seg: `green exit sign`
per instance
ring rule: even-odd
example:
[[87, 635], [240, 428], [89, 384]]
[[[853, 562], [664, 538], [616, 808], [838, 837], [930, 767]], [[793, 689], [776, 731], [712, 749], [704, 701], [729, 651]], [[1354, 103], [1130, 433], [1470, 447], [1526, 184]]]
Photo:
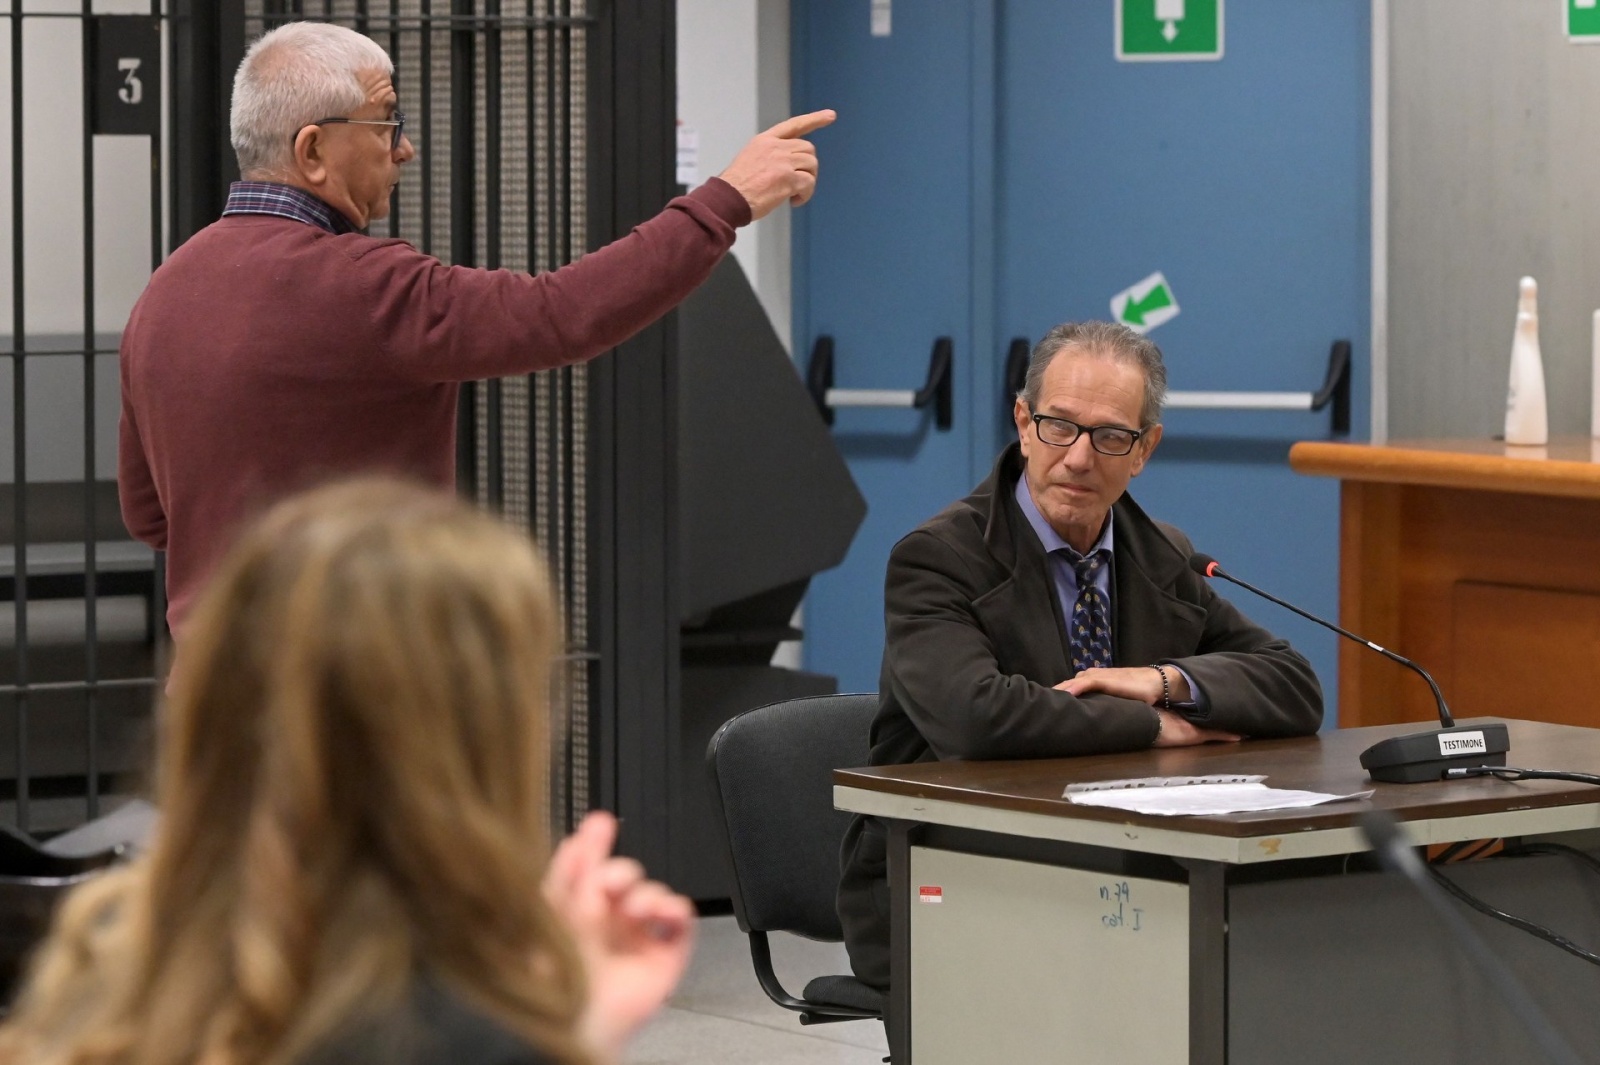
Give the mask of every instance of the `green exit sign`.
[[1566, 33], [1570, 40], [1582, 43], [1600, 43], [1600, 0], [1565, 0], [1565, 13]]
[[[1116, 5], [1115, 57], [1121, 61], [1184, 61], [1221, 59], [1223, 52], [1223, 0], [1112, 0]], [[1567, 0], [1572, 4], [1581, 0]]]

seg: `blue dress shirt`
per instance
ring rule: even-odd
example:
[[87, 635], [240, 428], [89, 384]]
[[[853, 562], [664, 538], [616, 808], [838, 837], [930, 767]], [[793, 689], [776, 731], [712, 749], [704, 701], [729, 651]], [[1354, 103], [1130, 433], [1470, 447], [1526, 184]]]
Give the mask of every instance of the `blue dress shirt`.
[[[1071, 620], [1079, 589], [1074, 564], [1085, 557], [1069, 545], [1048, 523], [1036, 506], [1024, 476], [1018, 479], [1014, 494], [1019, 507], [1046, 552], [1048, 566], [1064, 620]], [[1115, 640], [1115, 600], [1112, 594], [1112, 572], [1115, 564], [1114, 545], [1114, 523], [1108, 516], [1100, 535], [1090, 551], [1106, 550], [1110, 563], [1100, 568], [1094, 583], [1112, 606], [1112, 633]], [[1172, 663], [1172, 668], [1182, 675], [1194, 701], [1172, 703], [1173, 708], [1196, 720], [1204, 717], [1208, 708], [1203, 693], [1186, 672]]]

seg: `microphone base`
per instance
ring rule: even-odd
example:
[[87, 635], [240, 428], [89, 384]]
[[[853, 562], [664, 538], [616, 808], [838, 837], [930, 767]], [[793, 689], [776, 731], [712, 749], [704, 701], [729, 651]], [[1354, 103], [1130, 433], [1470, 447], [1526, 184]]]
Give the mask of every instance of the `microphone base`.
[[1441, 780], [1446, 769], [1464, 766], [1505, 766], [1509, 744], [1508, 728], [1503, 722], [1432, 730], [1383, 740], [1363, 752], [1359, 759], [1373, 781], [1392, 783], [1421, 783]]

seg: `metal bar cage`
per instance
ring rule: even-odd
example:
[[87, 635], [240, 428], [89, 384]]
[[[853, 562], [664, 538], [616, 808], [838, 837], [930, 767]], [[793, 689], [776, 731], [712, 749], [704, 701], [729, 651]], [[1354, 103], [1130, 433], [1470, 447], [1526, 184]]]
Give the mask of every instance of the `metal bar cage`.
[[[12, 252], [0, 269], [0, 353], [10, 362], [10, 374], [0, 374], [0, 405], [11, 421], [0, 447], [0, 602], [5, 602], [0, 637], [0, 819], [24, 831], [53, 831], [99, 815], [108, 791], [133, 790], [146, 763], [149, 695], [157, 684], [159, 619], [164, 612], [160, 560], [121, 529], [115, 500], [116, 326], [166, 249], [165, 48], [168, 14], [161, 0], [10, 0], [0, 19], [0, 116], [0, 177], [10, 183], [0, 222]], [[127, 113], [109, 113], [101, 95], [108, 76]], [[125, 51], [108, 67], [100, 44]]]
[[[137, 792], [149, 759], [150, 709], [163, 655], [161, 560], [130, 541], [118, 518], [114, 483], [118, 329], [147, 277], [169, 252], [171, 87], [164, 63], [132, 95], [148, 94], [160, 117], [143, 136], [106, 130], [94, 104], [107, 74], [95, 48], [108, 16], [140, 16], [170, 54], [176, 0], [8, 0], [0, 19], [0, 160], [10, 196], [0, 195], [0, 227], [11, 236], [11, 255], [1, 265], [1, 350], [12, 372], [0, 375], [0, 404], [13, 422], [0, 441], [0, 603], [0, 659], [0, 821], [34, 833], [56, 831], [99, 815], [109, 794]], [[558, 267], [584, 253], [587, 244], [590, 0], [243, 0], [247, 41], [289, 19], [331, 20], [371, 36], [389, 51], [417, 155], [378, 234], [403, 238], [447, 263], [537, 271]], [[578, 367], [466, 387], [460, 431], [462, 490], [536, 538], [551, 564], [569, 638], [553, 717], [552, 827], [564, 830], [589, 804], [591, 704], [599, 664], [591, 648], [588, 376]]]
[[[373, 37], [392, 55], [402, 110], [416, 117], [412, 139], [418, 153], [397, 193], [386, 231], [449, 263], [536, 272], [556, 268], [582, 255], [587, 245], [588, 48], [594, 20], [582, 0], [246, 0], [247, 39], [295, 18], [333, 21]], [[596, 656], [591, 649], [588, 522], [588, 372], [580, 366], [464, 387], [459, 432], [460, 489], [536, 538], [552, 569], [565, 621], [568, 647], [553, 704], [552, 826], [564, 830], [586, 811], [591, 793], [589, 749]]]

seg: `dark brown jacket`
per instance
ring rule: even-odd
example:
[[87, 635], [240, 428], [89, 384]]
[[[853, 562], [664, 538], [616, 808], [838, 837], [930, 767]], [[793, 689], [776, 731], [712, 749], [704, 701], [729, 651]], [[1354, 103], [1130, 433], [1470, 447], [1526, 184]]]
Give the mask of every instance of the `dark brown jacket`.
[[[969, 495], [904, 537], [891, 553], [886, 580], [886, 641], [880, 683], [881, 707], [872, 727], [871, 765], [891, 765], [933, 760], [982, 760], [1059, 757], [1143, 749], [1151, 745], [1158, 731], [1154, 710], [1142, 702], [1096, 693], [1079, 698], [1052, 687], [1071, 676], [1066, 630], [1042, 545], [1015, 503], [1014, 490], [1022, 469], [1020, 449], [1014, 444], [1002, 454], [990, 476]], [[1113, 506], [1113, 665], [1129, 666], [1171, 663], [1183, 669], [1205, 695], [1205, 726], [1257, 737], [1305, 736], [1319, 729], [1323, 712], [1320, 685], [1307, 660], [1286, 643], [1250, 621], [1187, 565], [1192, 546], [1178, 529], [1155, 522], [1126, 494]], [[845, 838], [839, 910], [856, 974], [868, 983], [887, 986], [887, 896], [883, 831], [872, 819], [857, 817]]]

